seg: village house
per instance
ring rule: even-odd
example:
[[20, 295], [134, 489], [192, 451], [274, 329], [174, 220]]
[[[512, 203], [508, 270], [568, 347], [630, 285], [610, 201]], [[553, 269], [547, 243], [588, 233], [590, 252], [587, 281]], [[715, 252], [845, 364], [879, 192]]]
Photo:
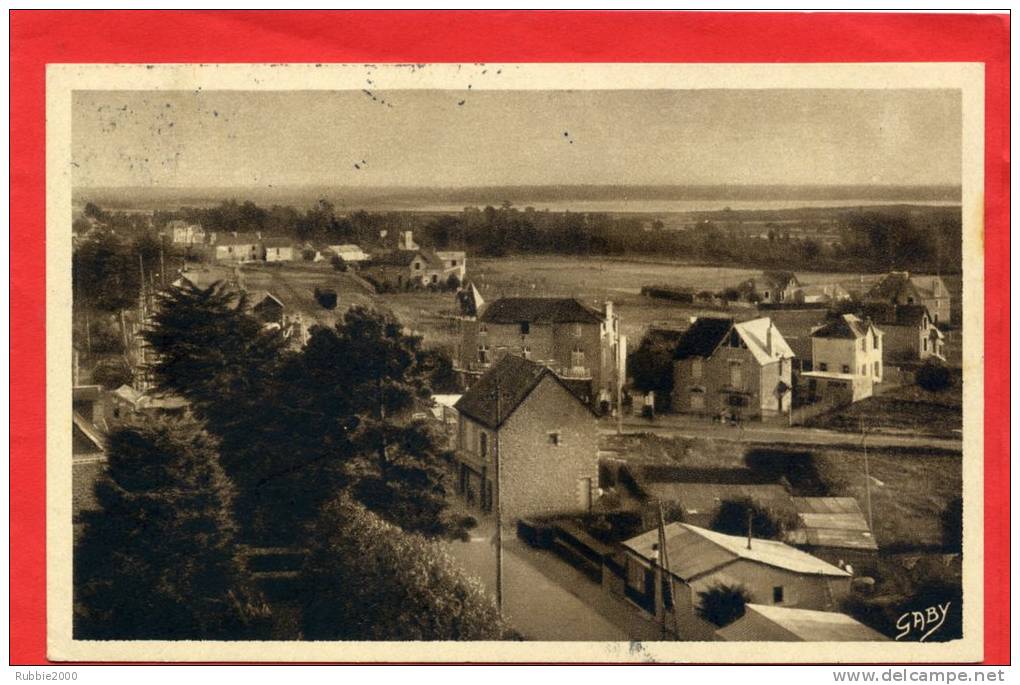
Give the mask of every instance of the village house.
[[894, 271], [886, 275], [866, 293], [864, 299], [865, 303], [882, 303], [894, 305], [912, 305], [917, 304], [925, 306], [937, 325], [948, 325], [951, 321], [951, 297], [941, 277], [913, 275], [905, 271]]
[[821, 326], [812, 332], [812, 369], [801, 373], [801, 377], [807, 381], [807, 396], [809, 400], [841, 398], [847, 402], [854, 402], [872, 396], [874, 384], [883, 382], [883, 332], [868, 320], [862, 320], [853, 314], [844, 314]]
[[797, 525], [783, 536], [786, 542], [842, 568], [847, 564], [859, 564], [872, 560], [878, 551], [878, 545], [857, 500], [852, 497], [794, 497], [789, 501], [796, 513]]
[[458, 413], [455, 459], [457, 491], [472, 505], [487, 513], [494, 511], [498, 498], [505, 526], [521, 518], [589, 512], [596, 494], [598, 467], [598, 440], [597, 417], [552, 371], [543, 366], [515, 356], [506, 356], [475, 383], [454, 405]]
[[772, 305], [792, 303], [796, 301], [796, 295], [801, 285], [794, 273], [785, 271], [765, 271], [760, 275], [744, 281], [738, 288], [743, 299], [759, 303]]
[[824, 611], [749, 603], [745, 607], [744, 614], [734, 622], [716, 631], [717, 638], [722, 641], [737, 642], [769, 641], [774, 642], [850, 642], [885, 641], [890, 639], [849, 616], [838, 612]]
[[445, 273], [450, 274], [456, 274], [460, 282], [463, 282], [466, 275], [466, 252], [462, 251], [436, 251], [435, 254], [443, 263]]
[[190, 224], [182, 220], [177, 219], [169, 222], [167, 228], [171, 236], [172, 242], [176, 245], [190, 246], [204, 243], [207, 235], [200, 225], [194, 224]]
[[793, 352], [778, 329], [767, 316], [736, 324], [732, 319], [700, 317], [681, 336], [674, 353], [674, 382], [672, 403], [673, 411], [711, 416], [730, 416], [742, 419], [767, 418], [783, 415], [790, 411], [791, 399]]
[[[625, 552], [626, 580], [625, 594], [637, 605], [665, 622], [681, 640], [713, 640], [717, 626], [698, 616], [699, 594], [721, 584], [741, 586], [749, 595], [752, 603], [828, 611], [837, 608], [848, 595], [852, 578], [850, 573], [779, 541], [728, 535], [677, 521], [664, 527], [666, 552], [669, 568], [662, 569], [658, 527], [622, 542]], [[673, 578], [674, 596], [668, 594], [669, 576]]]
[[295, 257], [295, 248], [292, 240], [284, 237], [271, 237], [263, 239], [261, 243], [265, 261], [270, 262], [286, 262], [293, 261]]
[[269, 291], [261, 290], [248, 293], [247, 300], [251, 312], [254, 317], [264, 324], [273, 324], [282, 325], [284, 321], [284, 313], [285, 307], [282, 300]]
[[573, 298], [501, 298], [487, 305], [476, 320], [463, 320], [461, 340], [455, 355], [455, 366], [464, 385], [470, 386], [476, 378], [504, 356], [511, 355], [534, 361], [550, 368], [581, 396], [605, 409], [612, 403], [619, 372], [625, 375], [625, 354], [622, 350], [619, 321], [611, 302], [606, 302], [602, 312], [589, 308]]
[[234, 233], [217, 236], [214, 246], [214, 259], [218, 262], [247, 262], [265, 259], [265, 252], [259, 235], [251, 233], [238, 233]]
[[874, 303], [865, 307], [865, 314], [882, 328], [885, 359], [891, 363], [900, 362], [923, 361], [930, 358], [945, 360], [944, 344], [945, 336], [937, 326], [934, 317], [923, 304], [893, 305], [885, 303]]

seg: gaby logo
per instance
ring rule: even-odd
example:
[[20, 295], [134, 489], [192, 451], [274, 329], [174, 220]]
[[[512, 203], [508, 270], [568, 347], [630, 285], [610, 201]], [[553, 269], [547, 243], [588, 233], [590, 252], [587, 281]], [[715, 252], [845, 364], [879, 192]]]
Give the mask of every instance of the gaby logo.
[[918, 641], [923, 642], [942, 627], [946, 619], [951, 602], [943, 604], [938, 604], [919, 611], [912, 611], [902, 614], [897, 620], [895, 625], [900, 632], [896, 635], [895, 640], [901, 640], [913, 635], [920, 635]]

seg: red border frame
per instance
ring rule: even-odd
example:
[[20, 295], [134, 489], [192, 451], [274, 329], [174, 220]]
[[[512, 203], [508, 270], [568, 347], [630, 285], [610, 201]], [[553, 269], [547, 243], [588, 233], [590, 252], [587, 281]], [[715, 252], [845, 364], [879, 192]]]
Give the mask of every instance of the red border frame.
[[11, 445], [10, 480], [11, 586], [10, 663], [20, 665], [45, 664], [45, 434], [45, 215], [45, 65], [63, 62], [703, 62], [984, 62], [986, 87], [985, 476], [985, 664], [1009, 664], [1009, 166], [1009, 16], [999, 15], [796, 13], [468, 11], [19, 11], [10, 12], [11, 240]]

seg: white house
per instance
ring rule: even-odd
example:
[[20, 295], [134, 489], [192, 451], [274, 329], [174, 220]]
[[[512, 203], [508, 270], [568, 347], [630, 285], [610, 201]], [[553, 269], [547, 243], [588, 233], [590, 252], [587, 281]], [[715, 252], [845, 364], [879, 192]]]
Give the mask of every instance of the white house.
[[814, 397], [818, 396], [833, 397], [841, 395], [854, 402], [872, 396], [874, 384], [883, 382], [883, 332], [868, 320], [862, 320], [853, 314], [846, 314], [812, 331], [812, 369], [801, 374], [808, 382], [808, 395]]

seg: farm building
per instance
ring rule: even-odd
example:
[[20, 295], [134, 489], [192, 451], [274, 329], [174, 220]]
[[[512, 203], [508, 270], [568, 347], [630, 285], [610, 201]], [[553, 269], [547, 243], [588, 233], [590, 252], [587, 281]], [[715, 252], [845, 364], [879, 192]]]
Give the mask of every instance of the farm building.
[[732, 642], [751, 641], [860, 642], [889, 640], [885, 636], [842, 613], [748, 603], [745, 607], [744, 615], [732, 623], [718, 630], [716, 634], [720, 640]]
[[214, 259], [218, 262], [244, 262], [262, 260], [266, 257], [260, 237], [256, 234], [248, 233], [233, 233], [217, 236], [214, 246]]
[[328, 248], [333, 254], [340, 257], [346, 264], [353, 265], [359, 265], [371, 259], [357, 244], [338, 244], [336, 245], [329, 245]]
[[[680, 640], [712, 640], [717, 627], [697, 615], [700, 594], [720, 584], [741, 586], [748, 593], [754, 603], [820, 610], [833, 610], [849, 594], [851, 575], [846, 571], [782, 542], [727, 535], [684, 523], [672, 523], [665, 526], [665, 545], [670, 569], [660, 567], [659, 530], [654, 528], [624, 542], [627, 580], [626, 595], [643, 609], [671, 623]], [[656, 588], [669, 588], [668, 582], [658, 582], [657, 578], [667, 579], [672, 575], [674, 594], [670, 600], [665, 589], [657, 592]]]
[[455, 459], [458, 492], [472, 505], [484, 512], [492, 512], [499, 497], [505, 526], [525, 517], [588, 512], [592, 506], [598, 475], [598, 439], [597, 416], [548, 368], [516, 356], [506, 356], [475, 383], [454, 405], [458, 413]]
[[674, 380], [672, 406], [674, 411], [712, 416], [731, 416], [743, 419], [774, 417], [788, 413], [791, 405], [792, 369], [794, 354], [778, 329], [767, 316], [737, 324], [731, 319], [704, 317], [697, 319], [680, 337], [674, 353]]

